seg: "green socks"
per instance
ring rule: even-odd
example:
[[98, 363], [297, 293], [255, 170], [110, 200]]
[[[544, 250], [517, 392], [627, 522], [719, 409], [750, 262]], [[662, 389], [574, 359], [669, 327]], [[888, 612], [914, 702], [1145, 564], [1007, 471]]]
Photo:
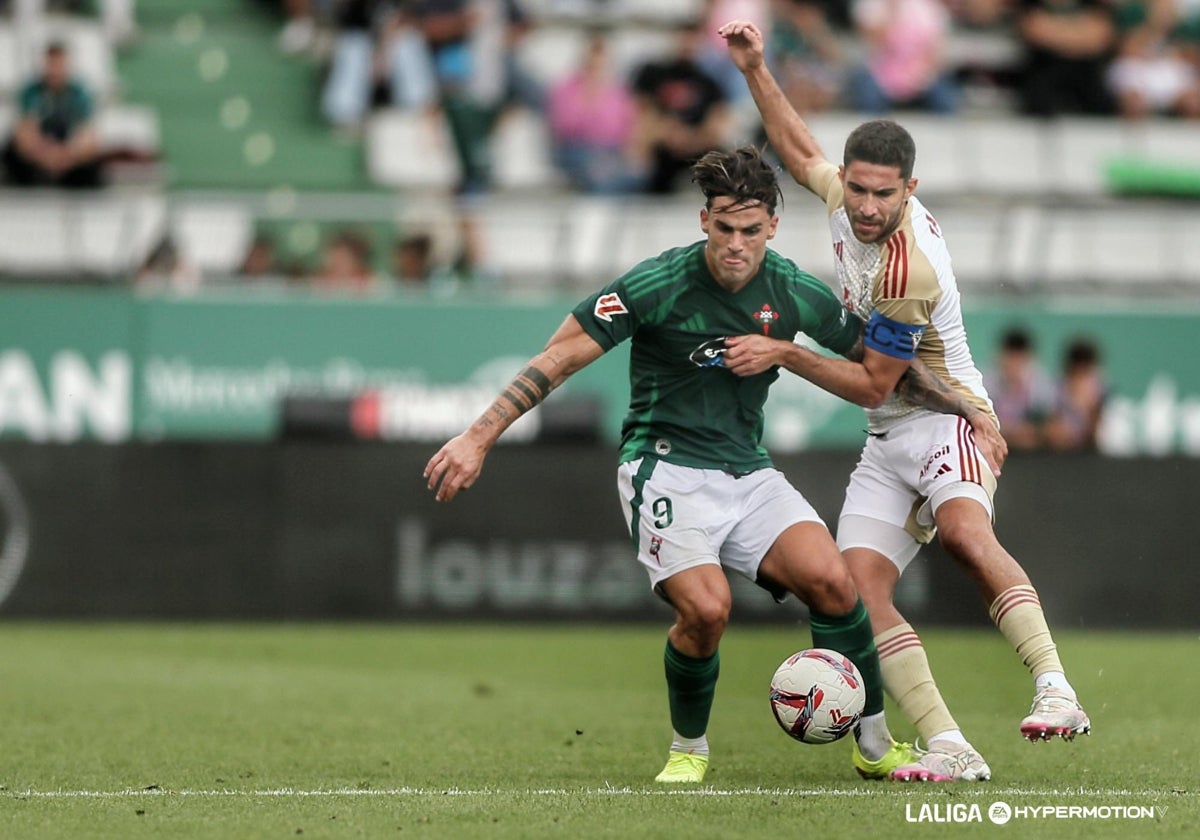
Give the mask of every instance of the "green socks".
[[675, 732], [687, 738], [698, 738], [706, 733], [719, 673], [719, 652], [707, 658], [694, 658], [679, 652], [668, 640], [664, 654], [664, 660], [671, 720]]
[[830, 649], [844, 654], [856, 665], [864, 680], [866, 692], [865, 717], [884, 711], [884, 691], [878, 655], [868, 614], [860, 598], [848, 614], [841, 616], [832, 616], [810, 611], [811, 631], [814, 647]]

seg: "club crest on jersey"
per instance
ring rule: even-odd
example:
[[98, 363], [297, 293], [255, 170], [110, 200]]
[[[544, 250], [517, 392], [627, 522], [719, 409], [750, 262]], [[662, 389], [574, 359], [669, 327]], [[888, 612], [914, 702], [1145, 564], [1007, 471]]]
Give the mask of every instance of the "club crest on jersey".
[[624, 304], [616, 293], [611, 293], [600, 296], [597, 300], [594, 309], [594, 316], [607, 322], [612, 322], [613, 315], [620, 315], [627, 314], [628, 311]]
[[764, 303], [762, 307], [753, 317], [761, 324], [763, 334], [768, 336], [771, 325], [780, 318], [780, 314], [772, 309], [769, 303]]

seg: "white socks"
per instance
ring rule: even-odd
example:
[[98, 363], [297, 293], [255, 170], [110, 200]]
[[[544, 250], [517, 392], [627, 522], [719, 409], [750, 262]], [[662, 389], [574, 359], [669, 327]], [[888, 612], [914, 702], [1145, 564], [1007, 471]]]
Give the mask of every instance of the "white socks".
[[698, 738], [686, 738], [675, 732], [670, 749], [673, 752], [680, 752], [708, 756], [709, 754], [709, 747], [706, 735], [702, 735]]

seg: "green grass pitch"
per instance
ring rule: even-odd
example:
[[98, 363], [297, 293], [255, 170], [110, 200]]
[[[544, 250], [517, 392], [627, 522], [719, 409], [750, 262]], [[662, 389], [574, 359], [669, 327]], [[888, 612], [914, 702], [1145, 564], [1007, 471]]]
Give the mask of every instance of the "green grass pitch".
[[[860, 781], [850, 768], [848, 742], [818, 747], [794, 743], [778, 729], [767, 707], [766, 685], [778, 661], [810, 641], [804, 627], [730, 628], [722, 647], [722, 673], [709, 734], [714, 753], [708, 779], [700, 789], [665, 790], [650, 781], [665, 759], [669, 735], [661, 657], [665, 628], [615, 626], [34, 624], [0, 623], [0, 838], [565, 837], [652, 838], [1033, 837], [1200, 837], [1200, 673], [1197, 634], [1059, 633], [1060, 650], [1093, 720], [1094, 734], [1071, 743], [1027, 744], [1016, 733], [1031, 696], [1030, 680], [999, 633], [982, 631], [929, 631], [924, 636], [939, 681], [960, 723], [991, 764], [995, 778], [989, 783], [928, 786]], [[1025, 810], [1005, 825], [992, 824], [988, 809], [997, 800]], [[892, 714], [894, 734], [911, 739], [911, 727]]]

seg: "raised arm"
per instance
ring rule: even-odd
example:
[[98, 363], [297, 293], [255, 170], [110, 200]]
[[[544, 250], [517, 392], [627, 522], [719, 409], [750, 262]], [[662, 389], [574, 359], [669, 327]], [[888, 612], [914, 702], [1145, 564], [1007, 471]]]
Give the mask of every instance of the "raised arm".
[[506, 386], [487, 410], [465, 431], [445, 444], [427, 463], [424, 473], [429, 488], [435, 492], [437, 501], [449, 501], [461, 490], [469, 488], [481, 473], [484, 459], [503, 432], [521, 416], [542, 402], [551, 392], [575, 373], [600, 357], [604, 351], [594, 339], [584, 331], [573, 315], [568, 315], [542, 351]]
[[776, 153], [794, 179], [803, 186], [809, 187], [808, 174], [811, 168], [828, 160], [805, 123], [789, 102], [765, 64], [763, 34], [752, 22], [736, 20], [723, 25], [718, 31], [725, 39], [732, 59], [744, 76], [760, 115], [769, 140]]

